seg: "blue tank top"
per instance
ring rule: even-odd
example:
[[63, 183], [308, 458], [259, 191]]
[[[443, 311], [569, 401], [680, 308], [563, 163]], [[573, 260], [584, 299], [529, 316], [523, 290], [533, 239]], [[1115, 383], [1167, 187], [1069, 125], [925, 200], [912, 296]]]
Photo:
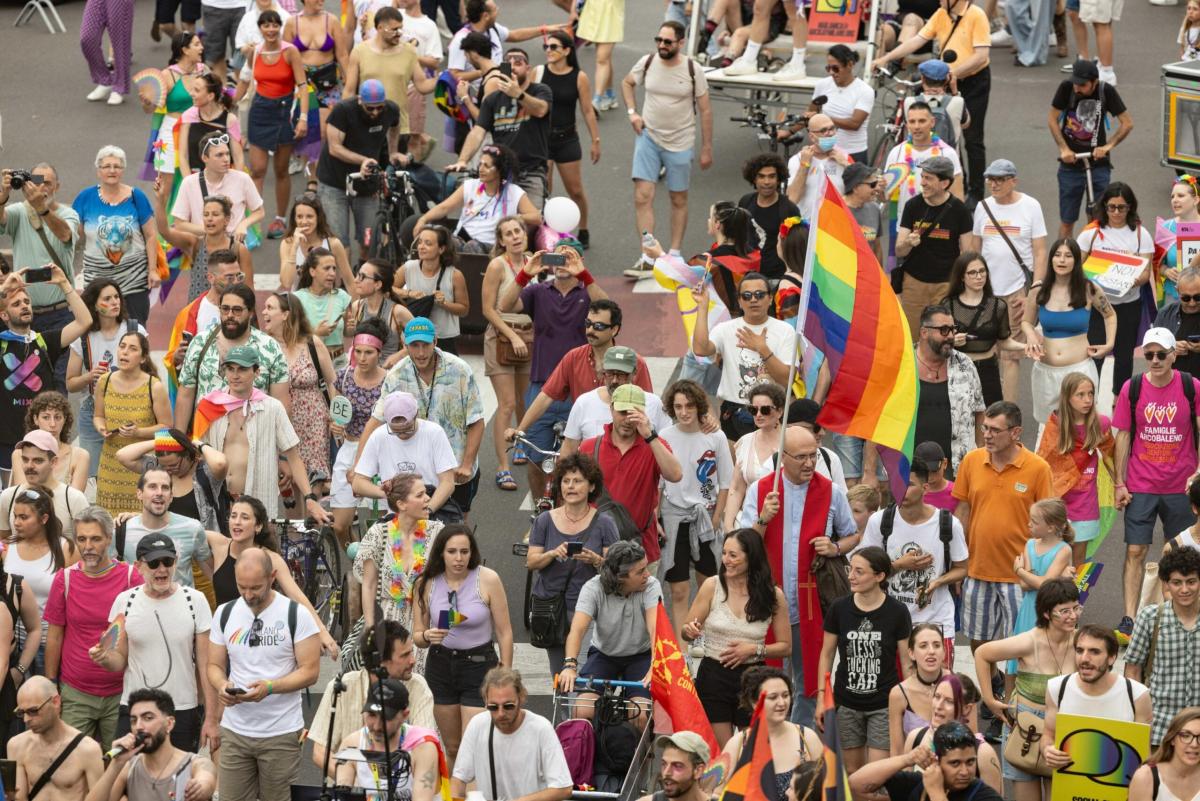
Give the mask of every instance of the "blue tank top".
[[[469, 572], [461, 587], [457, 591], [453, 608], [466, 618], [461, 622], [451, 626], [449, 633], [442, 643], [447, 649], [466, 650], [489, 644], [493, 639], [492, 621], [489, 607], [483, 600], [479, 592], [479, 567]], [[430, 596], [430, 627], [440, 628], [442, 612], [451, 609], [449, 590], [444, 574], [434, 579]]]
[[1090, 309], [1086, 307], [1064, 311], [1052, 311], [1043, 306], [1039, 306], [1039, 320], [1042, 326], [1044, 338], [1065, 338], [1087, 334], [1089, 328], [1091, 313]]

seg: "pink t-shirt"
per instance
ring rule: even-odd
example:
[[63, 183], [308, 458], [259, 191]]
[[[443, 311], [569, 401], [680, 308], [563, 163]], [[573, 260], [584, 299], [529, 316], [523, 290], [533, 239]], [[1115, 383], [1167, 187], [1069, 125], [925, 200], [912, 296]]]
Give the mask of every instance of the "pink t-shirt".
[[[254, 211], [263, 206], [263, 201], [250, 176], [246, 173], [231, 168], [219, 183], [207, 182], [207, 196], [221, 195], [227, 197], [232, 203], [232, 212], [227, 228], [228, 233], [232, 233], [236, 227], [246, 216], [248, 211]], [[202, 223], [203, 199], [199, 179], [202, 172], [198, 172], [183, 178], [172, 212], [175, 218], [190, 222], [198, 225]]]
[[[1095, 451], [1090, 455], [1081, 472], [1081, 476], [1075, 486], [1064, 495], [1062, 499], [1067, 509], [1068, 519], [1073, 522], [1094, 521], [1099, 519], [1099, 505], [1096, 478], [1099, 465], [1099, 452]], [[1111, 428], [1112, 422], [1106, 415], [1098, 414], [1102, 433], [1107, 433]], [[1078, 441], [1083, 435], [1083, 424], [1075, 426], [1075, 436]]]
[[945, 487], [939, 491], [931, 491], [925, 493], [924, 502], [937, 508], [953, 512], [959, 501], [952, 496], [954, 482], [947, 480]]
[[[1167, 386], [1160, 388], [1138, 375], [1131, 380], [1143, 380], [1135, 416], [1138, 425], [1132, 427], [1132, 446], [1126, 478], [1127, 487], [1130, 492], [1160, 495], [1185, 493], [1188, 478], [1197, 470], [1197, 453], [1192, 441], [1192, 427], [1195, 423], [1195, 409], [1188, 410], [1178, 371], [1174, 371]], [[1128, 397], [1128, 381], [1122, 388], [1113, 408], [1112, 427], [1122, 431], [1131, 431], [1131, 420]], [[1200, 400], [1200, 380], [1193, 378], [1196, 397]]]
[[98, 644], [109, 624], [108, 614], [116, 597], [125, 590], [144, 583], [142, 576], [133, 565], [120, 562], [98, 578], [88, 577], [77, 564], [71, 567], [69, 589], [64, 597], [64, 571], [60, 570], [54, 575], [43, 618], [47, 623], [64, 627], [64, 636], [58, 677], [73, 688], [92, 695], [105, 697], [122, 694], [124, 673], [109, 671], [95, 664], [88, 655], [89, 649]]

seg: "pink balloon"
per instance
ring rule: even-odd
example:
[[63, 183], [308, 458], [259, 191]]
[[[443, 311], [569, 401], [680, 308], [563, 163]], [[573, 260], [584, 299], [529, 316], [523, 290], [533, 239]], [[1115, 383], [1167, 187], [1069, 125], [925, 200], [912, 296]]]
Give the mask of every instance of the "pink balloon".
[[543, 223], [539, 228], [535, 236], [535, 249], [538, 251], [553, 251], [562, 239], [567, 238], [566, 236], [555, 231]]

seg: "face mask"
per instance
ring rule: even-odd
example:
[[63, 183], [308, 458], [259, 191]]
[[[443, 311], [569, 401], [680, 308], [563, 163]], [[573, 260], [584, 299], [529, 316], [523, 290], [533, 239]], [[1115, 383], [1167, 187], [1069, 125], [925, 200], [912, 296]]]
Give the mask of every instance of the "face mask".
[[837, 138], [835, 134], [834, 136], [822, 137], [818, 137], [818, 146], [822, 152], [827, 152], [832, 151], [836, 144]]

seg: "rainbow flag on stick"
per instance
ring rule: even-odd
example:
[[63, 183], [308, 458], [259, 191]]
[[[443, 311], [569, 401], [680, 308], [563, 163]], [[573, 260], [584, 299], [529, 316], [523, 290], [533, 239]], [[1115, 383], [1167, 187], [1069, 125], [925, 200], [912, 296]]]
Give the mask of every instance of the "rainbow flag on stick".
[[910, 331], [898, 299], [865, 237], [835, 186], [827, 178], [809, 240], [806, 275], [798, 323], [803, 325], [803, 333], [827, 358], [833, 383], [817, 420], [825, 429], [877, 443], [887, 472], [894, 497], [902, 499], [907, 487], [914, 440], [919, 387]]

